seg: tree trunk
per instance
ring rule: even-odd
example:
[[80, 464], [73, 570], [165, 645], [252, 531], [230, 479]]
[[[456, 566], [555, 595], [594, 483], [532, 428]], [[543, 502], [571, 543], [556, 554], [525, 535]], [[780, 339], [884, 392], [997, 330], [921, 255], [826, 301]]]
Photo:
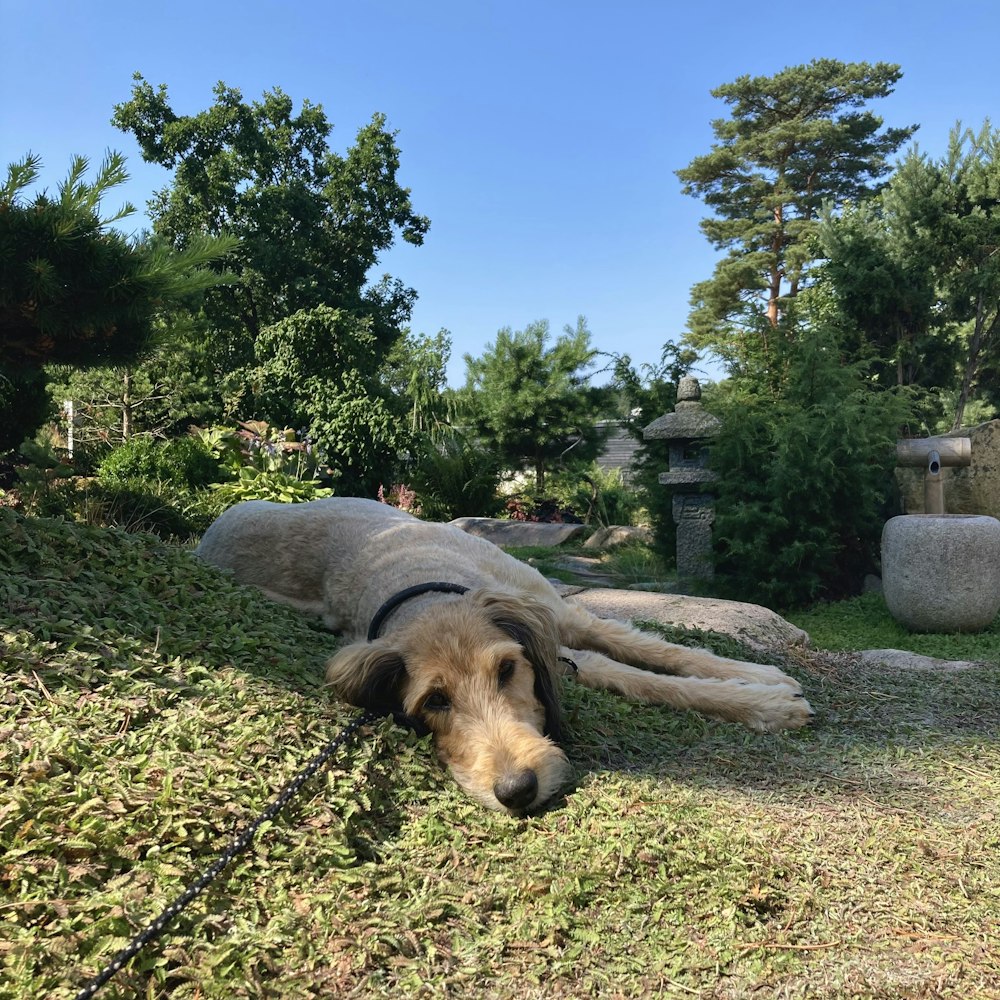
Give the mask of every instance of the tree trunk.
[[122, 435], [123, 441], [128, 441], [133, 434], [133, 403], [131, 390], [132, 386], [132, 376], [131, 369], [126, 367], [124, 371], [121, 403], [122, 407]]
[[535, 470], [536, 488], [540, 499], [545, 486], [545, 475], [544, 458], [538, 457], [535, 461]]
[[772, 243], [772, 251], [774, 255], [774, 262], [770, 270], [769, 296], [767, 311], [769, 323], [772, 329], [776, 329], [779, 321], [779, 312], [778, 301], [780, 297], [782, 275], [780, 255], [784, 236], [783, 213], [783, 204], [777, 204], [773, 211], [775, 224], [777, 228]]

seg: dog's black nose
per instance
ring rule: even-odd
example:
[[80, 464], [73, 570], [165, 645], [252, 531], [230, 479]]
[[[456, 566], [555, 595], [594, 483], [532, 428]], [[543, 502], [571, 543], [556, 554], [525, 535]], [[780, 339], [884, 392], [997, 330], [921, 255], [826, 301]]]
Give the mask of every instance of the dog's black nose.
[[522, 771], [506, 775], [495, 783], [493, 790], [498, 801], [509, 809], [523, 809], [531, 805], [538, 793], [538, 781], [536, 773], [529, 768]]

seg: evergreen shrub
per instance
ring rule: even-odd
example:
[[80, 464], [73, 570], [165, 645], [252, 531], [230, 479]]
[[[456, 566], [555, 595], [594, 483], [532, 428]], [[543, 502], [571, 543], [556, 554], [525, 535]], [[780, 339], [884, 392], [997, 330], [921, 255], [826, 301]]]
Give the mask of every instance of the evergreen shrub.
[[102, 484], [133, 487], [137, 484], [167, 483], [192, 489], [206, 486], [224, 478], [217, 461], [203, 442], [196, 437], [185, 437], [160, 442], [144, 436], [132, 438], [114, 449], [101, 461], [98, 470], [98, 477]]
[[713, 536], [716, 560], [716, 591], [723, 596], [781, 608], [800, 607], [820, 599], [834, 600], [859, 593], [865, 573], [877, 568], [881, 529], [894, 504], [895, 441], [910, 412], [906, 397], [869, 381], [862, 366], [843, 364], [835, 337], [814, 328], [798, 338], [777, 339], [773, 378], [763, 386], [746, 378], [731, 378], [714, 407], [725, 428], [711, 448], [711, 465], [718, 475], [716, 513]]

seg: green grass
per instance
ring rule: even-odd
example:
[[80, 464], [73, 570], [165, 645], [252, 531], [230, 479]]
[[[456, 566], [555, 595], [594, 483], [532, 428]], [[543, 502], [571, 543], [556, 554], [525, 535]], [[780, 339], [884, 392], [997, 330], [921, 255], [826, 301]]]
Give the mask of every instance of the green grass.
[[[571, 788], [543, 814], [522, 822], [487, 812], [461, 794], [435, 762], [426, 744], [386, 722], [371, 729], [293, 803], [158, 945], [144, 952], [98, 995], [111, 998], [529, 997], [940, 998], [1000, 998], [1000, 750], [1000, 666], [946, 673], [854, 668], [845, 657], [807, 657], [795, 669], [820, 715], [811, 730], [772, 737], [567, 686], [567, 747], [576, 774]], [[321, 667], [337, 640], [194, 561], [188, 552], [143, 537], [0, 514], [0, 998], [64, 1000], [216, 857], [229, 839], [353, 714], [321, 689]], [[696, 635], [731, 654], [741, 651], [732, 641]]]
[[853, 599], [831, 604], [821, 604], [805, 612], [787, 614], [787, 619], [809, 633], [815, 647], [830, 650], [845, 650], [895, 648], [944, 659], [974, 661], [983, 660], [1000, 661], [1000, 616], [983, 632], [971, 634], [928, 634], [910, 633], [892, 618], [881, 595], [871, 592]]

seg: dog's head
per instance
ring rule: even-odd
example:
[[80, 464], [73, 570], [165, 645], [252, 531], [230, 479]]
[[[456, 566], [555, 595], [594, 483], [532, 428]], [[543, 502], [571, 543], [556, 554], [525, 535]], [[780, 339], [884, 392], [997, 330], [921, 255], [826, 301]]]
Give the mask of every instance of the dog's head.
[[464, 789], [489, 807], [520, 815], [546, 802], [565, 781], [569, 765], [557, 742], [561, 736], [557, 662], [558, 640], [552, 611], [533, 599], [477, 590], [462, 598], [436, 603], [387, 637], [350, 645], [337, 652], [327, 666], [327, 680], [341, 697], [358, 706], [400, 716], [417, 729], [431, 732], [439, 754]]

